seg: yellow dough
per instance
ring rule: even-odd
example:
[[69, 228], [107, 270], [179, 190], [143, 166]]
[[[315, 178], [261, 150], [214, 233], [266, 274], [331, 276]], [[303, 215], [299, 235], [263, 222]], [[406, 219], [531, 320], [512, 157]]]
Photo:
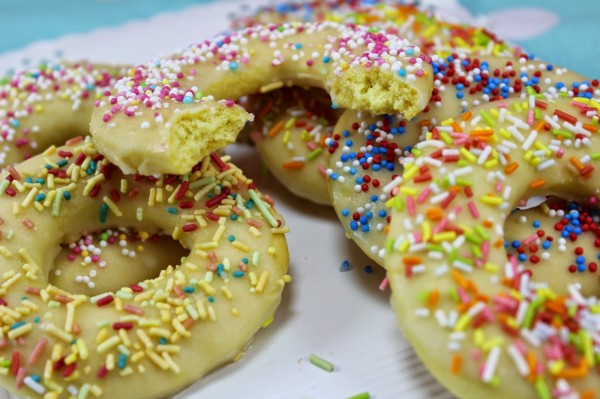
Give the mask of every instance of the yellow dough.
[[[161, 398], [172, 395], [220, 365], [237, 359], [252, 336], [271, 321], [286, 282], [288, 257], [283, 220], [234, 164], [213, 152], [185, 176], [165, 175], [156, 178], [124, 175], [99, 154], [89, 138], [72, 139], [63, 147], [54, 147], [0, 175], [1, 242], [0, 306], [0, 378], [4, 386], [22, 396], [56, 398], [83, 397], [120, 398], [125, 391], [130, 398]], [[168, 234], [190, 252], [181, 262], [144, 281], [130, 280], [137, 276], [123, 272], [112, 274], [118, 290], [89, 297], [72, 293], [48, 283], [47, 276], [61, 243], [78, 239], [85, 232], [126, 227], [151, 234]], [[116, 191], [121, 199], [112, 195]]]
[[[389, 213], [385, 206], [397, 182], [396, 177], [402, 174], [400, 161], [433, 125], [442, 125], [437, 129], [443, 133], [443, 140], [448, 141], [452, 133], [456, 131], [451, 118], [463, 110], [492, 101], [503, 101], [502, 97], [527, 99], [527, 92], [540, 92], [540, 98], [576, 95], [580, 90], [598, 94], [597, 88], [578, 74], [544, 62], [519, 60], [490, 56], [468, 57], [464, 55], [445, 59], [434, 57], [433, 66], [438, 72], [433, 80], [438, 93], [433, 96], [429, 112], [423, 112], [410, 121], [392, 115], [374, 116], [364, 112], [346, 111], [336, 126], [334, 133], [338, 138], [333, 145], [337, 146], [329, 159], [328, 171], [330, 192], [336, 212], [350, 236], [366, 254], [381, 265], [385, 254], [385, 238], [389, 222]], [[469, 83], [470, 87], [457, 81], [453, 84], [448, 75], [454, 79], [459, 76]], [[456, 154], [448, 153], [446, 159], [456, 158]], [[478, 85], [478, 89], [470, 93]]]
[[406, 40], [382, 31], [373, 31], [363, 26], [346, 26], [331, 22], [317, 23], [286, 23], [279, 25], [259, 25], [202, 42], [168, 58], [151, 61], [128, 72], [128, 77], [118, 82], [113, 90], [100, 101], [92, 116], [91, 133], [100, 152], [127, 173], [137, 171], [146, 175], [165, 173], [185, 173], [203, 156], [202, 143], [209, 133], [189, 128], [196, 118], [193, 113], [204, 95], [211, 95], [218, 99], [235, 99], [256, 92], [265, 92], [290, 84], [320, 87], [329, 91], [336, 106], [357, 109], [363, 109], [378, 113], [395, 112], [411, 118], [426, 106], [432, 89], [431, 67], [426, 56]]
[[[499, 101], [476, 108], [453, 119], [455, 135], [449, 140], [443, 137], [444, 127], [438, 126], [412, 151], [413, 157], [404, 159], [404, 169], [396, 187], [397, 195], [390, 201], [391, 219], [385, 264], [392, 293], [392, 302], [402, 331], [430, 370], [451, 392], [464, 399], [488, 397], [501, 398], [558, 398], [569, 394], [595, 397], [600, 381], [595, 372], [598, 328], [595, 289], [592, 296], [584, 295], [577, 284], [581, 277], [568, 271], [567, 266], [551, 262], [541, 268], [552, 268], [551, 272], [538, 274], [534, 266], [526, 270], [506, 257], [504, 224], [510, 212], [523, 198], [551, 194], [596, 207], [600, 190], [596, 173], [599, 145], [597, 138], [598, 102], [585, 98], [550, 100], [532, 95], [525, 99]], [[460, 155], [456, 162], [443, 159], [448, 152]]]
[[51, 145], [58, 145], [75, 136], [89, 133], [90, 117], [94, 107], [94, 102], [122, 76], [126, 69], [122, 67], [82, 62], [78, 63], [47, 63], [21, 70], [11, 75], [0, 77], [0, 169], [18, 162], [43, 151]]

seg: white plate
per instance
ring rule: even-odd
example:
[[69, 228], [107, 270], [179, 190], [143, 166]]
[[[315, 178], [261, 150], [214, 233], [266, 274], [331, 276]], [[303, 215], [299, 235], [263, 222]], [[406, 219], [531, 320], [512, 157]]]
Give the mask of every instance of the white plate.
[[[389, 306], [389, 293], [377, 289], [384, 275], [351, 241], [345, 238], [343, 229], [332, 209], [299, 200], [285, 190], [274, 178], [266, 176], [261, 172], [260, 162], [254, 150], [248, 146], [237, 145], [230, 150], [235, 162], [250, 176], [254, 177], [263, 191], [275, 198], [279, 212], [283, 214], [292, 230], [287, 237], [291, 256], [290, 271], [294, 279], [285, 291], [282, 304], [272, 325], [258, 335], [245, 356], [237, 363], [218, 370], [178, 395], [179, 399], [206, 398], [216, 399], [223, 398], [343, 398], [368, 391], [372, 398], [451, 398], [449, 394], [437, 384], [418, 360], [396, 327], [394, 315]], [[81, 35], [72, 35], [51, 41], [37, 42], [23, 49], [0, 55], [0, 71], [21, 66], [24, 59], [33, 64], [43, 59], [52, 59], [59, 53], [70, 60], [89, 59], [94, 61], [130, 63], [140, 62], [220, 32], [228, 26], [228, 14], [239, 9], [239, 2], [223, 3], [192, 7], [182, 12], [163, 14], [150, 20], [132, 22], [122, 26]], [[311, 352], [335, 364], [335, 370], [329, 374], [307, 361]], [[344, 260], [349, 261], [352, 270], [340, 273], [340, 266]], [[373, 273], [364, 273], [365, 265], [372, 265]]]

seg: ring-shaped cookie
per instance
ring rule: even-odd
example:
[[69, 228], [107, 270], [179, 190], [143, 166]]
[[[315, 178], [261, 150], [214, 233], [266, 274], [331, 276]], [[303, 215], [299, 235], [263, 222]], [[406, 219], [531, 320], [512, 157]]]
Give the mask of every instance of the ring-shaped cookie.
[[220, 99], [235, 99], [253, 93], [264, 92], [292, 84], [325, 88], [330, 94], [335, 105], [343, 108], [362, 109], [377, 113], [401, 113], [410, 119], [426, 106], [432, 89], [430, 60], [419, 49], [400, 37], [378, 30], [362, 26], [324, 22], [320, 23], [285, 23], [278, 25], [259, 25], [204, 41], [168, 58], [154, 60], [130, 70], [128, 77], [118, 82], [115, 88], [107, 93], [92, 115], [91, 132], [98, 149], [120, 168], [128, 173], [135, 171], [145, 174], [168, 173], [185, 173], [205, 154], [209, 140], [222, 141], [219, 128], [209, 134], [199, 133], [196, 127], [198, 116], [194, 113], [198, 102], [205, 94]]
[[[237, 167], [215, 153], [211, 154], [184, 176], [168, 175], [157, 177], [123, 174], [97, 151], [89, 138], [83, 140], [73, 139], [64, 147], [51, 147], [47, 151], [4, 172], [0, 178], [1, 237], [0, 244], [0, 330], [1, 380], [6, 387], [22, 395], [52, 398], [121, 397], [125, 391], [130, 398], [161, 398], [176, 393], [215, 367], [237, 359], [254, 333], [271, 321], [285, 283], [288, 258], [283, 220]], [[73, 294], [48, 284], [47, 275], [60, 243], [80, 237], [82, 231], [92, 231], [123, 225], [148, 232], [169, 234], [191, 252], [179, 265], [169, 266], [154, 278], [144, 281], [129, 281], [125, 272], [114, 276], [124, 285], [118, 291], [99, 294], [93, 297]]]
[[600, 186], [595, 176], [600, 145], [597, 139], [598, 101], [586, 98], [548, 100], [531, 95], [527, 100], [503, 100], [475, 108], [454, 119], [455, 127], [438, 126], [413, 149], [413, 157], [404, 161], [405, 170], [399, 177], [397, 194], [391, 201], [391, 224], [387, 241], [386, 268], [392, 292], [392, 304], [403, 332], [432, 373], [457, 396], [464, 398], [496, 397], [501, 398], [527, 397], [558, 398], [567, 396], [592, 397], [599, 391], [600, 381], [596, 373], [599, 325], [596, 321], [596, 296], [583, 296], [577, 283], [579, 276], [568, 272], [563, 265], [552, 265], [556, 269], [539, 279], [534, 268], [527, 269], [508, 258], [504, 245], [504, 226], [507, 216], [522, 198], [548, 194], [577, 199], [596, 207]]

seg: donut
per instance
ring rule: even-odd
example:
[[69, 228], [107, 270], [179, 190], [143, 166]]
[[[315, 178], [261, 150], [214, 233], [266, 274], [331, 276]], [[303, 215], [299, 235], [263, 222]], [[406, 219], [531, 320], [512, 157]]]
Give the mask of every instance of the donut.
[[[407, 38], [420, 46], [429, 55], [448, 56], [448, 51], [473, 54], [494, 54], [506, 56], [518, 56], [521, 49], [511, 47], [483, 28], [454, 24], [444, 21], [443, 17], [421, 10], [414, 6], [380, 1], [368, 2], [356, 2], [322, 1], [310, 3], [287, 3], [261, 8], [251, 17], [241, 16], [233, 22], [233, 27], [250, 26], [257, 23], [278, 22], [285, 20], [332, 20], [340, 22], [376, 26]], [[300, 197], [320, 204], [331, 205], [332, 201], [328, 192], [326, 175], [322, 172], [328, 168], [329, 152], [323, 150], [322, 131], [331, 131], [332, 121], [322, 118], [309, 122], [320, 134], [306, 135], [303, 128], [286, 128], [285, 134], [277, 134], [279, 126], [295, 125], [301, 112], [302, 102], [290, 100], [304, 95], [310, 100], [316, 98], [319, 109], [311, 108], [310, 115], [329, 113], [326, 101], [320, 101], [327, 98], [325, 93], [319, 94], [310, 91], [308, 95], [303, 89], [297, 89], [295, 94], [290, 94], [288, 88], [284, 94], [274, 92], [253, 95], [245, 107], [249, 112], [268, 117], [265, 122], [261, 116], [251, 124], [254, 131], [262, 133], [262, 137], [255, 133], [256, 145], [262, 160], [277, 179], [293, 193]], [[454, 115], [459, 111], [458, 104], [456, 109], [446, 115]], [[279, 111], [280, 117], [271, 116]]]
[[[596, 373], [599, 327], [596, 321], [597, 301], [595, 293], [585, 296], [578, 283], [582, 277], [553, 262], [538, 268], [553, 268], [542, 275], [535, 266], [528, 269], [508, 257], [504, 244], [504, 224], [510, 212], [524, 198], [550, 194], [596, 208], [600, 189], [595, 171], [599, 146], [597, 139], [598, 101], [586, 97], [549, 99], [531, 95], [526, 99], [501, 100], [474, 108], [453, 119], [450, 129], [438, 124], [412, 151], [413, 156], [404, 160], [404, 170], [399, 177], [397, 193], [390, 202], [391, 222], [386, 247], [385, 267], [392, 292], [391, 301], [403, 333], [434, 376], [454, 394], [465, 399], [487, 397], [501, 398], [530, 397], [551, 398], [596, 397], [600, 381]], [[576, 210], [571, 219], [580, 217]]]
[[121, 273], [125, 270], [131, 281], [143, 281], [158, 275], [160, 271], [170, 265], [175, 265], [181, 263], [180, 259], [187, 255], [183, 247], [176, 241], [163, 235], [155, 234], [151, 235], [144, 231], [139, 232], [128, 228], [108, 228], [93, 232], [87, 232], [77, 239], [70, 242], [61, 243], [61, 250], [54, 260], [48, 274], [49, 283], [71, 293], [92, 296], [111, 291], [115, 292], [120, 289], [119, 280], [115, 280], [113, 274]]
[[350, 236], [366, 254], [379, 264], [383, 264], [385, 253], [385, 236], [391, 219], [386, 205], [402, 171], [398, 161], [409, 154], [418, 137], [423, 138], [423, 132], [428, 132], [434, 124], [443, 124], [445, 132], [452, 131], [452, 116], [477, 105], [516, 97], [525, 98], [532, 93], [540, 97], [581, 96], [586, 97], [599, 94], [597, 80], [589, 81], [582, 76], [558, 66], [540, 61], [533, 61], [522, 58], [518, 60], [492, 56], [469, 57], [464, 55], [452, 55], [445, 58], [433, 58], [435, 89], [428, 109], [410, 121], [392, 115], [378, 116], [352, 111], [346, 111], [337, 125], [329, 145], [331, 154], [328, 166], [329, 188], [336, 212]]
[[146, 175], [165, 173], [184, 174], [211, 148], [210, 142], [215, 139], [221, 147], [221, 129], [202, 129], [197, 125], [203, 121], [196, 113], [197, 103], [205, 94], [220, 99], [235, 99], [256, 92], [265, 92], [290, 84], [321, 87], [328, 90], [336, 107], [363, 109], [376, 113], [402, 113], [409, 119], [426, 106], [432, 89], [431, 69], [428, 58], [406, 40], [383, 31], [355, 25], [343, 25], [331, 22], [303, 23], [298, 22], [255, 26], [204, 41], [168, 58], [154, 60], [133, 69], [98, 101], [91, 120], [91, 133], [99, 151], [128, 174], [137, 171]]
[[[1, 277], [0, 381], [9, 389], [27, 397], [62, 398], [121, 397], [125, 391], [130, 398], [163, 398], [174, 394], [218, 366], [238, 359], [247, 343], [257, 331], [271, 322], [285, 283], [291, 280], [287, 274], [288, 254], [284, 234], [288, 229], [268, 198], [225, 157], [212, 153], [184, 175], [143, 176], [139, 174], [125, 175], [98, 152], [90, 138], [78, 137], [0, 173], [0, 237]], [[125, 227], [152, 234], [168, 234], [189, 252], [180, 262], [143, 281], [131, 280], [125, 271], [111, 275], [118, 290], [90, 296], [71, 293], [61, 287], [49, 284], [47, 276], [61, 243], [78, 239], [85, 232]]]
[[88, 133], [91, 114], [94, 108], [94, 101], [116, 82], [125, 73], [126, 67], [93, 64], [88, 62], [70, 63], [53, 63], [49, 62], [21, 70], [0, 78], [0, 169], [24, 160], [43, 151], [52, 145], [59, 145], [74, 136]]
[[255, 114], [255, 119], [251, 126], [251, 138], [257, 149], [261, 159], [270, 172], [294, 194], [318, 204], [331, 205], [331, 200], [327, 189], [326, 172], [327, 165], [325, 155], [329, 149], [325, 141], [331, 137], [334, 127], [342, 113], [341, 109], [333, 109], [329, 95], [322, 89], [305, 89], [297, 87], [279, 89], [264, 95], [252, 95], [246, 104], [240, 104], [249, 112]]

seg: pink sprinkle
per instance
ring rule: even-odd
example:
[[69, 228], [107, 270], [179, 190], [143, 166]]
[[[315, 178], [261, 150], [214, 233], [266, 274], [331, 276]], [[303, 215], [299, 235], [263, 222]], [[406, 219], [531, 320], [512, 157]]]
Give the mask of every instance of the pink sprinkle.
[[533, 234], [524, 240], [523, 239], [522, 244], [528, 246], [533, 243], [538, 239], [538, 235], [535, 233]]
[[32, 351], [28, 359], [28, 364], [31, 365], [35, 364], [40, 358], [42, 355], [47, 345], [48, 341], [45, 337], [39, 340], [36, 345]]
[[426, 198], [428, 197], [431, 192], [431, 188], [428, 186], [423, 190], [417, 199], [417, 203], [421, 204], [425, 202]]
[[235, 104], [236, 103], [232, 100], [226, 100], [226, 102], [225, 102], [227, 107], [233, 107]]
[[102, 120], [103, 118], [103, 122], [105, 122], [105, 123], [110, 121], [111, 117], [109, 114], [104, 114]]
[[478, 349], [474, 349], [471, 354], [471, 358], [475, 361], [479, 361], [481, 358], [481, 353]]
[[17, 370], [15, 385], [16, 383], [16, 388], [19, 389], [23, 387], [24, 385], [24, 380], [27, 374], [26, 369], [23, 367], [19, 367], [18, 372]]
[[469, 201], [468, 206], [470, 212], [473, 218], [477, 219], [479, 216], [480, 215], [476, 206], [474, 202], [473, 201]]
[[144, 313], [145, 313], [143, 309], [139, 307], [127, 304], [123, 306], [123, 310], [126, 312], [138, 315], [144, 315]]
[[218, 259], [214, 251], [209, 251], [208, 254], [209, 260], [216, 263]]
[[257, 221], [253, 219], [247, 219], [247, 224], [248, 224], [258, 229], [262, 227], [262, 225]]
[[501, 183], [500, 181], [496, 183], [495, 188], [496, 192], [501, 192], [503, 187], [502, 181]]
[[389, 285], [389, 281], [387, 277], [385, 277], [382, 281], [379, 286], [379, 290], [383, 291], [387, 290], [387, 289]]
[[410, 216], [415, 216], [416, 213], [414, 201], [413, 197], [409, 195], [408, 197], [407, 195], [407, 204], [408, 212]]
[[445, 216], [435, 227], [432, 232], [435, 234], [442, 232], [446, 227], [448, 225], [449, 221]]
[[461, 287], [457, 287], [457, 292], [462, 303], [468, 303], [470, 300], [465, 290]]
[[482, 245], [482, 253], [484, 262], [486, 259], [487, 261], [487, 259], [489, 255], [490, 245], [489, 241], [485, 241]]
[[556, 153], [557, 158], [562, 158], [563, 154], [564, 156], [565, 150], [562, 148], [560, 148]]

